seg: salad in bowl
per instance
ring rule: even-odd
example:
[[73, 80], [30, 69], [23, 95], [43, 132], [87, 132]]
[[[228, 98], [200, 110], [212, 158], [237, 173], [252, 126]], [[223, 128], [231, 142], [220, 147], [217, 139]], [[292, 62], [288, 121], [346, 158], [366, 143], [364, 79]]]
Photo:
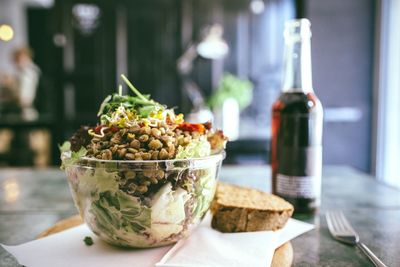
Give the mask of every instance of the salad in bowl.
[[197, 226], [207, 211], [214, 196], [220, 167], [224, 156], [224, 150], [227, 139], [221, 131], [213, 131], [210, 123], [200, 124], [192, 124], [185, 122], [182, 114], [175, 114], [174, 110], [166, 107], [139, 92], [123, 74], [122, 78], [135, 95], [122, 95], [120, 86], [119, 93], [107, 96], [101, 105], [98, 113], [99, 123], [93, 127], [86, 126], [79, 128], [72, 137], [60, 147], [61, 151], [62, 167], [66, 173], [75, 204], [85, 222], [94, 233], [107, 242], [118, 246], [135, 247], [155, 247], [173, 243], [189, 235], [192, 229]]

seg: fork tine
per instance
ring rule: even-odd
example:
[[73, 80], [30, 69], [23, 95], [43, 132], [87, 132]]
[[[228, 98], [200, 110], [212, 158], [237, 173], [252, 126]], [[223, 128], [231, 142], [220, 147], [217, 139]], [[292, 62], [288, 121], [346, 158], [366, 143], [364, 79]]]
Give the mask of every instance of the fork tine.
[[330, 211], [332, 212], [327, 212], [327, 220], [328, 224], [334, 233], [339, 234], [337, 235], [344, 234], [349, 234], [352, 229], [350, 225], [344, 216], [342, 212], [338, 211]]
[[327, 212], [326, 216], [328, 227], [332, 234], [336, 235], [338, 230], [337, 224], [336, 223], [333, 218], [333, 212]]
[[339, 217], [343, 224], [343, 225], [346, 229], [347, 230], [352, 233], [356, 235], [356, 233], [354, 229], [353, 229], [351, 225], [346, 218], [343, 213], [344, 212], [339, 212]]
[[327, 212], [326, 216], [327, 222], [329, 229], [329, 230], [334, 231], [335, 231], [335, 226], [333, 225], [333, 221], [331, 212]]
[[342, 232], [347, 232], [346, 229], [345, 225], [344, 225], [340, 215], [341, 213], [342, 212], [339, 211], [335, 212], [335, 219], [338, 225], [341, 232], [344, 233]]
[[343, 235], [352, 235], [357, 236], [357, 234], [348, 221], [344, 215], [343, 212], [339, 211], [336, 211], [332, 213], [332, 217], [335, 225], [336, 225], [337, 229], [337, 233]]
[[336, 211], [335, 211], [333, 215], [334, 220], [337, 226], [339, 232], [343, 233], [345, 230], [345, 228], [340, 218], [340, 212]]
[[333, 229], [334, 229], [336, 234], [340, 232], [341, 232], [342, 228], [340, 224], [338, 222], [336, 216], [337, 218], [336, 213], [336, 211], [331, 211], [333, 212], [329, 212], [329, 215]]

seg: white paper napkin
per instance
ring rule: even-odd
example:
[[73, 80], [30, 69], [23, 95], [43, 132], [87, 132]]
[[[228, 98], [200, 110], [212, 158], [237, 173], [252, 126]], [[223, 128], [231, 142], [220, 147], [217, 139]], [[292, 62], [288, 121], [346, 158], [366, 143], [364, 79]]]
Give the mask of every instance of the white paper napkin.
[[[16, 246], [2, 246], [8, 251], [16, 257], [20, 264], [30, 267], [100, 267], [104, 266], [111, 267], [154, 267], [155, 265], [172, 246], [167, 246], [159, 248], [147, 249], [125, 249], [111, 246], [97, 238], [89, 229], [85, 224], [53, 235]], [[86, 246], [83, 240], [86, 236], [91, 236], [94, 242], [93, 246]]]
[[[123, 249], [109, 245], [99, 239], [90, 231], [86, 225], [79, 226], [47, 237], [16, 246], [2, 246], [14, 255], [21, 264], [31, 267], [45, 267], [49, 266], [66, 267], [99, 267], [103, 266], [112, 267], [152, 267], [156, 266], [163, 267], [193, 267], [204, 266], [211, 267], [228, 266], [255, 267], [260, 266], [265, 267], [271, 264], [274, 250], [281, 245], [297, 236], [314, 228], [313, 225], [290, 219], [284, 228], [276, 232], [266, 231], [244, 233], [224, 234], [210, 228], [210, 215], [203, 222], [188, 239], [179, 241], [176, 245], [150, 249]], [[86, 246], [83, 241], [85, 236], [91, 236], [94, 242], [93, 246]]]
[[276, 248], [293, 239], [300, 235], [301, 235], [315, 228], [316, 227], [312, 224], [307, 223], [294, 219], [290, 218], [284, 228], [275, 232], [278, 236], [278, 239]]
[[314, 226], [294, 219], [290, 219], [284, 228], [278, 231], [265, 231], [242, 233], [221, 233], [209, 227], [209, 225], [201, 225], [188, 239], [179, 241], [162, 259], [156, 266], [159, 267], [224, 267], [228, 266], [233, 267], [265, 267], [271, 265], [272, 260], [275, 249], [293, 238], [314, 228]]

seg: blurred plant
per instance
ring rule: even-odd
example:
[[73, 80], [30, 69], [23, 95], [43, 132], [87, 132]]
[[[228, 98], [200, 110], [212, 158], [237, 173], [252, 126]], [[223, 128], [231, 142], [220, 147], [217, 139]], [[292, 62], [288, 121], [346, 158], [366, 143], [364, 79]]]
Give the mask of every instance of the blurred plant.
[[222, 106], [225, 100], [231, 98], [235, 99], [238, 103], [241, 111], [247, 107], [251, 104], [253, 96], [253, 84], [249, 80], [245, 79], [241, 79], [236, 76], [229, 73], [225, 73], [222, 78], [217, 89], [215, 91], [209, 98], [206, 104], [212, 109], [218, 108]]

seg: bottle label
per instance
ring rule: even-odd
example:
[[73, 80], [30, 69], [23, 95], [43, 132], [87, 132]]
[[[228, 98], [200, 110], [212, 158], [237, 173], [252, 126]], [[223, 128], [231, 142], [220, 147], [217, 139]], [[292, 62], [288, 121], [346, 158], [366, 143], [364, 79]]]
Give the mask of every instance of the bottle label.
[[321, 186], [321, 176], [290, 176], [278, 173], [277, 176], [277, 194], [289, 197], [304, 198], [308, 198], [310, 199], [315, 198], [319, 198], [320, 194]]
[[322, 146], [311, 146], [307, 147], [282, 147], [279, 154], [279, 164], [276, 177], [276, 191], [279, 195], [298, 198], [307, 198], [311, 199], [320, 197], [321, 187], [322, 161]]

